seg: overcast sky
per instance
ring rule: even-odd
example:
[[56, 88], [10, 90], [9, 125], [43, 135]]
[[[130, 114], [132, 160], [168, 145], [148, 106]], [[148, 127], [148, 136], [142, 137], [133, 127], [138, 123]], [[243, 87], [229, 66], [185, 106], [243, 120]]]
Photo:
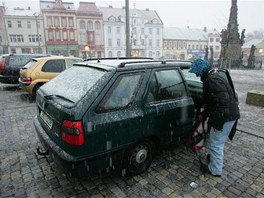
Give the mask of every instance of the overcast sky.
[[[206, 26], [207, 28], [211, 29], [215, 28], [220, 31], [227, 26], [231, 5], [231, 0], [203, 0], [205, 1], [197, 0], [164, 0], [166, 1], [158, 0], [130, 0], [130, 8], [144, 9], [148, 8], [157, 12], [163, 22], [165, 27], [176, 27], [185, 28], [188, 26], [191, 28], [197, 28], [201, 29]], [[240, 33], [242, 29], [246, 29], [246, 34], [255, 30], [264, 29], [264, 0], [238, 0], [238, 21]], [[108, 7], [110, 4], [114, 7], [120, 8], [125, 5], [125, 0], [116, 0], [112, 1], [108, 0], [80, 0], [84, 2], [95, 2], [98, 7]], [[0, 0], [0, 3], [4, 2], [8, 7], [27, 6], [34, 6], [40, 1], [36, 0], [26, 0], [22, 1], [14, 0]], [[76, 10], [79, 4], [77, 0], [62, 0], [65, 2], [74, 2]]]

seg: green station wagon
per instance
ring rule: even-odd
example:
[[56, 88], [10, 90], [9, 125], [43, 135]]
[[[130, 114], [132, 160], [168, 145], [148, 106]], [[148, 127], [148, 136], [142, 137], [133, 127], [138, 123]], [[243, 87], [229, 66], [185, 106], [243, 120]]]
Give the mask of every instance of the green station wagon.
[[[157, 61], [149, 59], [122, 59], [111, 59], [91, 60], [76, 64], [44, 85], [38, 90], [36, 100], [39, 115], [34, 118], [34, 125], [40, 141], [45, 150], [42, 154], [48, 154], [68, 173], [75, 175], [83, 175], [90, 172], [99, 171], [107, 171], [118, 168], [129, 175], [136, 175], [145, 171], [150, 165], [157, 150], [168, 144], [176, 142], [182, 137], [188, 136], [192, 132], [196, 114], [194, 102], [187, 83], [182, 72], [182, 68], [189, 68], [192, 62], [162, 61]], [[198, 103], [201, 98], [201, 82], [195, 87], [191, 88]]]

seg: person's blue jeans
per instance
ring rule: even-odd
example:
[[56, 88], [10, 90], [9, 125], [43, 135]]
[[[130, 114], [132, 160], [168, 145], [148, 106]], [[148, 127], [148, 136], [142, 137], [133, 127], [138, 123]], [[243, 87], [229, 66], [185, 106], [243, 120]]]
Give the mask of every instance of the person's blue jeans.
[[236, 121], [229, 121], [224, 123], [223, 128], [221, 131], [214, 131], [213, 127], [211, 127], [210, 134], [210, 162], [208, 166], [209, 170], [210, 170], [212, 175], [220, 175], [222, 174], [222, 170], [224, 153], [224, 146], [226, 141], [235, 122]]

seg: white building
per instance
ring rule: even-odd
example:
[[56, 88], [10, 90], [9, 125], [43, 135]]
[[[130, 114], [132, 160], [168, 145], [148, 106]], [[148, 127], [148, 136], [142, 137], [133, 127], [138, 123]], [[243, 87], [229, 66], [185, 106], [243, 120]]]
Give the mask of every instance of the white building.
[[169, 27], [164, 27], [163, 49], [163, 54], [165, 58], [170, 59], [174, 59], [185, 60], [194, 59], [198, 57], [204, 57], [206, 48], [208, 45], [208, 38], [207, 34], [204, 30], [198, 29], [185, 28]]
[[[162, 48], [163, 28], [163, 24], [157, 13], [148, 9], [144, 10], [130, 9], [130, 36], [131, 56], [140, 56], [158, 58], [162, 56]], [[103, 14], [104, 26], [105, 52], [105, 57], [122, 57], [126, 56], [126, 27], [125, 8], [114, 8], [111, 6], [107, 7], [101, 7], [99, 8]]]
[[44, 34], [43, 29], [43, 18], [40, 14], [39, 10], [34, 10], [29, 7], [25, 8], [18, 7], [14, 8], [7, 8], [4, 16], [5, 26], [7, 34], [9, 46], [8, 49], [9, 53], [46, 53], [44, 42], [44, 38], [42, 38]]

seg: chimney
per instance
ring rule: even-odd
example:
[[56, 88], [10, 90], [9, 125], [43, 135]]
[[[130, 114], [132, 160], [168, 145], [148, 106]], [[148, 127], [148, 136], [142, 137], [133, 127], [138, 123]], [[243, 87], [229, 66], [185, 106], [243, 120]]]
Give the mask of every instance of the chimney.
[[147, 11], [149, 11], [149, 8], [144, 9]]
[[109, 5], [109, 8], [113, 8], [113, 6], [111, 5]]
[[204, 27], [203, 30], [205, 32], [207, 32], [207, 27]]

